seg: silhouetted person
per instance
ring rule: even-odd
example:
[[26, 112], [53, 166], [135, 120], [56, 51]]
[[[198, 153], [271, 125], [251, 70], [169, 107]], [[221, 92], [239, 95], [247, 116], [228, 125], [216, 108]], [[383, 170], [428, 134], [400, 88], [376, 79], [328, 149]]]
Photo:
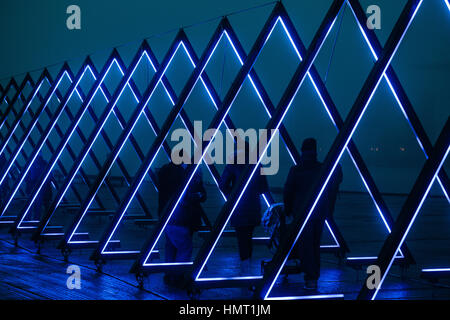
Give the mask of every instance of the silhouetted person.
[[[27, 215], [28, 215], [29, 220], [39, 221], [43, 210], [47, 210], [51, 202], [52, 196], [52, 192], [51, 177], [48, 177], [46, 181], [37, 196], [32, 207]], [[27, 196], [31, 199], [34, 195], [32, 193], [47, 166], [47, 163], [40, 154], [34, 162], [27, 175], [26, 180], [26, 190]]]
[[[201, 172], [199, 167], [196, 173], [184, 195], [170, 219], [165, 229], [166, 240], [165, 251], [165, 258], [166, 262], [187, 262], [191, 260], [193, 246], [192, 241], [194, 231], [201, 225], [201, 212], [200, 203], [206, 201], [206, 192], [203, 185]], [[158, 172], [159, 202], [159, 211], [160, 218], [167, 206], [174, 203], [178, 198], [183, 186], [186, 176], [186, 170], [184, 165], [177, 165], [171, 162], [162, 167]], [[164, 280], [167, 284], [177, 286], [183, 286], [184, 282], [183, 273], [169, 272], [164, 276]]]
[[[231, 225], [235, 230], [239, 251], [241, 275], [248, 274], [250, 270], [253, 245], [252, 240], [254, 228], [260, 224], [262, 219], [260, 200], [260, 196], [268, 191], [268, 186], [266, 177], [260, 174], [260, 170], [258, 168], [255, 172], [231, 218]], [[227, 164], [222, 175], [219, 186], [226, 196], [230, 196], [233, 188], [239, 181], [241, 175], [249, 162], [249, 157], [250, 147], [246, 141], [244, 150], [235, 152], [234, 157], [234, 164]], [[238, 158], [239, 152], [245, 152], [244, 156], [245, 160], [245, 164], [238, 164]]]
[[[324, 224], [326, 218], [331, 217], [338, 190], [339, 184], [342, 180], [342, 171], [339, 165], [335, 171], [313, 212], [306, 227], [297, 243], [296, 248], [301, 264], [301, 268], [304, 273], [305, 289], [316, 289], [318, 280], [320, 275], [320, 242]], [[304, 213], [299, 212], [301, 204], [318, 175], [322, 166], [321, 162], [317, 161], [316, 141], [313, 137], [303, 140], [302, 149], [301, 162], [291, 168], [284, 189], [284, 203], [286, 215], [299, 215]], [[304, 215], [303, 219], [307, 218]]]

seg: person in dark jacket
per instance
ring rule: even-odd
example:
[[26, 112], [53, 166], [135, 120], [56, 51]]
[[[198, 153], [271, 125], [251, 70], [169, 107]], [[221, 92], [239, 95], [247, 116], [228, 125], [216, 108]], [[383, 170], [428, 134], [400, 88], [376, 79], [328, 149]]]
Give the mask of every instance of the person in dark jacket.
[[[193, 246], [192, 243], [193, 234], [201, 224], [201, 203], [206, 200], [206, 192], [203, 184], [201, 171], [199, 167], [189, 186], [170, 219], [165, 229], [166, 240], [165, 251], [165, 258], [166, 262], [187, 262], [191, 260]], [[158, 172], [159, 200], [159, 206], [158, 210], [160, 218], [167, 206], [177, 199], [182, 189], [186, 176], [186, 171], [185, 166], [175, 164], [171, 162], [162, 167]], [[181, 286], [184, 282], [182, 273], [167, 272], [163, 280], [169, 285]]]
[[[34, 202], [33, 206], [29, 215], [29, 220], [35, 221], [39, 221], [41, 216], [41, 212], [47, 210], [51, 202], [52, 196], [52, 191], [51, 178], [49, 177], [44, 184]], [[47, 163], [40, 154], [34, 162], [26, 177], [26, 193], [31, 199], [34, 195], [32, 193], [38, 182], [40, 178], [47, 166]]]
[[[250, 269], [253, 245], [252, 244], [253, 231], [256, 226], [260, 225], [262, 216], [261, 211], [260, 196], [268, 191], [268, 185], [265, 176], [260, 174], [260, 170], [257, 169], [251, 181], [248, 185], [233, 214], [230, 221], [232, 227], [234, 227], [239, 250], [241, 275], [248, 274]], [[241, 175], [249, 162], [249, 145], [246, 141], [244, 151], [236, 151], [234, 155], [234, 164], [227, 164], [219, 182], [219, 186], [222, 191], [228, 197], [231, 193], [233, 188], [239, 181]], [[239, 164], [237, 160], [239, 152], [245, 152], [245, 164]]]
[[[306, 227], [297, 243], [296, 250], [301, 262], [301, 268], [304, 273], [305, 285], [305, 289], [316, 289], [318, 280], [320, 275], [320, 242], [325, 220], [326, 218], [331, 217], [340, 182], [342, 181], [342, 168], [338, 166], [335, 171], [313, 212]], [[303, 141], [302, 148], [301, 162], [291, 168], [284, 189], [284, 205], [286, 215], [299, 215], [304, 213], [299, 212], [301, 204], [318, 175], [322, 165], [317, 159], [316, 142], [315, 138], [308, 138]], [[306, 219], [305, 215], [302, 219]]]

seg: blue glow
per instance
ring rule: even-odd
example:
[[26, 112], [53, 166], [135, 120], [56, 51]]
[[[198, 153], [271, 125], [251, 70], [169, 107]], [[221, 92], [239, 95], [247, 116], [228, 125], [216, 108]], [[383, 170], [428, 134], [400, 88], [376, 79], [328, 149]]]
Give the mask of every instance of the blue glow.
[[[22, 214], [21, 218], [18, 225], [17, 224], [17, 229], [22, 229], [21, 225], [23, 222], [28, 213], [32, 206], [37, 196], [42, 188], [44, 184], [47, 180], [54, 166], [57, 162], [57, 159], [56, 159], [50, 170], [47, 173], [42, 181], [42, 182], [37, 191], [31, 200], [28, 204], [27, 208], [25, 210]], [[59, 117], [62, 113], [64, 109], [71, 97], [74, 91], [75, 92], [76, 92], [81, 102], [83, 100], [77, 88], [79, 84], [83, 78], [85, 74], [86, 70], [89, 70], [94, 77], [95, 79], [95, 77], [90, 66], [88, 64], [84, 70], [80, 78], [74, 87], [71, 94], [67, 100], [66, 101], [65, 105], [61, 110], [61, 114], [56, 118], [59, 119]], [[66, 73], [68, 77], [70, 82], [73, 83], [72, 79], [68, 73]], [[71, 134], [67, 140], [67, 141], [70, 140]], [[60, 102], [59, 98], [57, 98], [58, 102]], [[55, 124], [57, 123], [57, 119], [54, 123]], [[64, 150], [65, 146], [66, 145], [61, 149]]]
[[427, 269], [423, 269], [420, 271], [425, 272], [450, 272], [450, 268], [431, 268]]
[[[31, 125], [25, 133], [23, 137], [21, 138], [22, 142], [20, 145], [16, 146], [14, 152], [12, 156], [8, 162], [8, 165], [4, 171], [2, 176], [0, 180], [0, 186], [8, 174], [11, 168], [15, 162], [20, 152], [27, 141], [38, 121], [39, 117], [37, 117], [35, 121]], [[56, 85], [53, 89], [47, 100], [43, 102], [43, 110], [46, 108], [52, 97], [55, 92], [58, 88], [62, 79], [68, 73], [65, 71], [60, 77]], [[10, 139], [14, 133], [15, 130], [19, 124], [19, 121], [13, 129], [11, 134], [7, 140], [4, 144], [3, 148], [1, 149], [0, 154], [3, 152]], [[40, 91], [38, 89], [36, 92]], [[31, 105], [31, 100], [30, 103]]]
[[[165, 73], [165, 70], [160, 79], [157, 83], [161, 83], [163, 86], [167, 94], [173, 105], [175, 104], [173, 98], [164, 84], [161, 80]], [[146, 51], [144, 53], [151, 65], [155, 72], [157, 71], [157, 70], [154, 63], [150, 58]], [[189, 58], [194, 66], [195, 68], [195, 65], [192, 59], [183, 42], [179, 43], [182, 45]], [[169, 65], [171, 61], [176, 54], [178, 50], [179, 46], [178, 46], [173, 55], [169, 63]], [[156, 131], [151, 124], [148, 118], [147, 119], [151, 127], [155, 134], [157, 133]], [[109, 240], [108, 240], [105, 245], [105, 246], [102, 251], [102, 253], [109, 253], [104, 251], [109, 241]], [[134, 92], [129, 84], [128, 85], [133, 92], [135, 98], [139, 103], [139, 101]], [[118, 66], [123, 76], [123, 74], [124, 74], [122, 70], [118, 64]], [[213, 174], [212, 176], [216, 183], [217, 185], [217, 182]], [[183, 124], [187, 127], [185, 122], [182, 118]], [[212, 99], [211, 95], [208, 89], [208, 93]], [[207, 88], [203, 81], [202, 81], [205, 86], [205, 88]], [[113, 231], [112, 235], [115, 232]], [[168, 67], [167, 65], [166, 70]], [[117, 227], [118, 223], [116, 226]]]
[[[394, 88], [388, 76], [383, 72], [383, 76], [386, 80], [400, 108], [408, 123], [413, 131], [420, 146], [427, 159], [428, 157], [427, 153], [424, 148], [422, 143], [412, 125], [399, 98], [397, 93]], [[362, 34], [374, 57], [375, 61], [378, 61], [378, 56], [375, 51], [372, 44], [368, 38], [358, 19], [357, 18], [356, 14], [353, 9], [349, 3], [351, 9]], [[391, 233], [391, 229], [384, 217], [377, 203], [374, 201], [376, 205], [378, 211], [383, 220], [384, 223], [390, 234]], [[438, 178], [439, 183], [448, 201], [450, 202], [450, 198], [445, 189], [442, 183]], [[364, 183], [372, 198], [373, 196], [364, 179], [363, 178]], [[417, 12], [418, 8], [417, 8], [414, 14], [413, 19]], [[403, 256], [403, 254], [400, 249], [400, 255]], [[355, 164], [355, 162], [352, 156], [352, 160]]]
[[[389, 78], [385, 73], [383, 76], [386, 80], [398, 104], [408, 123], [413, 131], [414, 135], [415, 135], [419, 145], [422, 150], [428, 159], [428, 154], [424, 148], [422, 142], [416, 132], [410, 121], [398, 96]], [[378, 56], [375, 51], [372, 44], [368, 38], [355, 13], [349, 2], [349, 5], [352, 11], [356, 21], [358, 24], [360, 30], [375, 59], [378, 60]], [[450, 204], [450, 196], [447, 191], [438, 177], [438, 181], [445, 196]], [[448, 6], [448, 0], [445, 0], [447, 4]], [[416, 11], [414, 15], [418, 12]]]
[[[364, 114], [373, 96], [376, 91], [381, 80], [392, 60], [409, 27], [418, 11], [423, 0], [421, 0], [417, 6], [404, 31], [401, 37], [397, 43], [382, 72], [380, 77], [378, 78], [373, 90], [368, 100], [364, 106], [355, 124], [338, 156], [329, 173], [308, 214], [305, 220], [302, 225], [300, 230], [297, 234], [294, 244], [296, 243], [303, 230], [309, 219], [315, 207], [328, 183], [328, 182], [336, 167], [343, 153], [352, 137], [352, 136]], [[274, 279], [270, 285], [269, 288], [265, 294], [264, 299], [266, 299], [270, 293], [281, 271], [284, 266], [289, 255], [292, 250], [293, 246], [292, 245], [289, 251], [282, 263]], [[377, 291], [377, 293], [382, 283], [381, 281]], [[329, 29], [327, 34], [329, 33], [331, 29]], [[287, 111], [286, 109], [283, 118]], [[336, 21], [336, 17], [333, 23]], [[392, 262], [394, 258], [390, 261]]]
[[[37, 149], [34, 150], [34, 154], [32, 157], [31, 161], [29, 161], [25, 170], [21, 174], [19, 181], [14, 189], [7, 202], [4, 206], [2, 211], [1, 216], [3, 216], [13, 199], [16, 193], [20, 187], [24, 180], [27, 174], [44, 145], [45, 142], [56, 124], [59, 117], [62, 113], [62, 111], [54, 122], [53, 121], [47, 129], [50, 128], [46, 136], [42, 136], [40, 140], [40, 144]], [[62, 110], [67, 104], [73, 94], [74, 90], [72, 90]], [[82, 75], [78, 81], [76, 86], [74, 88], [78, 86], [79, 83], [83, 77], [86, 71], [86, 67], [82, 74]], [[33, 203], [37, 196], [38, 192], [33, 196], [31, 203]], [[55, 162], [47, 173], [46, 176], [47, 178], [50, 172], [54, 165], [55, 165], [56, 161]], [[43, 183], [39, 186], [39, 191], [42, 187]], [[30, 204], [27, 209], [27, 213], [31, 206]], [[25, 215], [23, 215], [21, 221], [22, 221]], [[59, 159], [59, 154], [58, 157]]]
[[[53, 168], [54, 167], [69, 141], [79, 124], [84, 114], [88, 108], [95, 96], [100, 86], [109, 72], [110, 69], [114, 63], [115, 58], [110, 64], [101, 80], [99, 81], [95, 90], [87, 103], [85, 103], [85, 107], [77, 121], [74, 126], [73, 126], [68, 138], [64, 141], [60, 149], [61, 149], [57, 156], [54, 160], [49, 171], [47, 173], [45, 178], [39, 187], [38, 191], [29, 204], [27, 208], [24, 216], [25, 216], [35, 199], [37, 194], [38, 194]], [[73, 175], [64, 190], [62, 196], [58, 199], [56, 207], [58, 207], [63, 198], [65, 193], [69, 187], [75, 176]], [[81, 76], [74, 88], [77, 88], [80, 81], [83, 76]], [[50, 220], [47, 220], [43, 229], [44, 230]], [[72, 91], [70, 96], [66, 103], [70, 100], [70, 98], [74, 91]], [[83, 73], [84, 74], [86, 70], [84, 70]]]
[[[334, 233], [327, 220], [325, 220], [325, 223], [331, 234], [336, 244], [340, 244], [339, 243]], [[339, 245], [338, 246], [339, 248]]]
[[[219, 239], [230, 219], [239, 202], [252, 178], [260, 163], [263, 157], [266, 153], [269, 146], [274, 136], [275, 135], [271, 134], [270, 138], [265, 147], [259, 158], [257, 163], [254, 167], [251, 173], [249, 178], [240, 193], [234, 205], [229, 214], [225, 223], [223, 224], [218, 236], [211, 247], [209, 252], [201, 267], [195, 276], [196, 281], [198, 280], [200, 275], [204, 268], [212, 252], [217, 244]], [[304, 77], [303, 77], [291, 98], [282, 116], [276, 126], [274, 130], [278, 130], [294, 99], [296, 95], [304, 80]], [[324, 39], [326, 39], [336, 20], [336, 16], [330, 26]], [[324, 40], [316, 51], [316, 53], [312, 60], [314, 61], [324, 42]], [[207, 149], [208, 149], [210, 144], [208, 144]]]
[[135, 251], [129, 250], [127, 251], [119, 251], [109, 252], [105, 252], [105, 254], [112, 255], [117, 254], [115, 255], [120, 254], [136, 254], [140, 252], [141, 251]]
[[321, 295], [317, 295], [299, 296], [277, 297], [269, 297], [265, 299], [267, 300], [306, 300], [325, 299], [343, 299], [345, 295], [341, 294], [325, 294]]
[[[350, 151], [347, 149], [348, 153], [352, 160], [364, 184], [376, 207], [376, 208], [390, 234], [391, 231], [390, 228], [377, 202], [373, 196], [373, 194], [359, 168], [359, 167]], [[316, 91], [328, 115], [336, 128], [337, 128], [336, 122], [330, 112], [327, 104], [326, 104], [322, 95], [311, 75], [308, 71], [308, 76]], [[284, 30], [296, 52], [301, 62], [302, 58], [298, 50], [296, 45], [291, 36], [283, 20], [281, 18], [281, 24]], [[335, 239], [336, 243], [339, 243], [336, 238], [332, 230], [326, 221], [327, 226], [332, 234], [333, 238]]]
[[267, 206], [270, 207], [270, 203], [269, 202], [264, 194], [262, 194], [262, 198], [263, 198]]
[[[161, 263], [151, 263], [144, 265], [149, 267], [156, 266], [184, 266], [191, 265], [194, 263], [192, 262], [165, 262]], [[152, 251], [150, 254], [154, 252], [156, 251]]]
[[[113, 157], [111, 164], [115, 162], [121, 151], [139, 120], [147, 105], [156, 89], [157, 85], [160, 83], [177, 52], [181, 44], [181, 41], [178, 45], [169, 61], [159, 76], [158, 81], [157, 80], [154, 87], [153, 87], [149, 96], [145, 103], [141, 105], [141, 108], [139, 116], [126, 133], [125, 137], [122, 141], [118, 151]], [[74, 233], [78, 228], [81, 222], [86, 214], [92, 203], [95, 198], [96, 192], [91, 198], [88, 203], [85, 207], [81, 216], [73, 230], [74, 230], [70, 236], [68, 242], [70, 243]], [[145, 53], [152, 65], [154, 67], [153, 63], [150, 60], [147, 54], [144, 52], [139, 60], [127, 81], [128, 86], [129, 85], [129, 81], [135, 70], [139, 64], [144, 54]], [[108, 173], [112, 166], [112, 164], [105, 173], [102, 178], [102, 184], [107, 174]], [[117, 103], [118, 99], [117, 99], [112, 108], [114, 108], [115, 104]], [[109, 241], [109, 239], [104, 246], [106, 246]]]
[[[7, 145], [21, 121], [21, 119], [16, 119], [14, 124], [13, 127], [9, 129], [6, 140], [2, 141], [2, 146], [0, 150], [0, 154], [2, 154]], [[33, 93], [32, 97], [30, 98], [29, 99], [25, 107], [21, 112], [23, 115], [27, 112], [35, 97], [38, 92], [44, 81], [44, 79], [43, 78]], [[0, 185], [2, 184], [4, 180], [4, 175], [0, 181]]]
[[[31, 98], [29, 96], [29, 100], [25, 108], [24, 113], [26, 112], [28, 108], [31, 104], [34, 99], [35, 95], [36, 95], [40, 88], [43, 83], [43, 80], [42, 80], [37, 88]], [[23, 95], [23, 93], [18, 91], [17, 92], [15, 98], [12, 102], [11, 100], [11, 107], [12, 109], [13, 105], [19, 96]], [[0, 129], [1, 129], [6, 121], [7, 117], [9, 113], [2, 116], [3, 120], [0, 124]], [[17, 122], [17, 123], [13, 130], [15, 130], [16, 129], [19, 122]], [[3, 147], [0, 153], [0, 154], [3, 152], [4, 148], [5, 147]], [[5, 92], [5, 102], [7, 97]], [[9, 137], [8, 140], [9, 142]]]
[[369, 256], [365, 257], [348, 257], [347, 260], [376, 260], [377, 258], [377, 256]]
[[372, 300], [375, 299], [388, 273], [393, 263], [395, 255], [399, 250], [403, 243], [419, 212], [430, 190], [437, 175], [445, 161], [447, 157], [450, 150], [450, 147], [447, 147], [447, 150], [441, 161], [428, 186], [417, 208], [414, 213], [413, 217], [410, 222], [398, 245], [393, 258], [392, 256], [387, 268], [382, 277], [378, 286], [375, 290], [374, 295], [373, 293]]
[[218, 281], [237, 280], [258, 280], [263, 278], [263, 276], [238, 276], [234, 277], [221, 277], [203, 278], [196, 280], [198, 281]]
[[450, 12], [450, 1], [448, 0], [444, 0], [447, 6], [447, 7], [449, 10]]
[[[152, 247], [143, 264], [145, 266], [148, 259], [151, 253], [162, 234], [162, 233], [171, 217], [179, 202], [184, 194], [197, 170], [200, 164], [208, 150], [218, 131], [219, 130], [215, 130], [214, 134], [210, 140], [207, 146], [203, 152], [199, 162], [196, 165], [194, 170], [183, 190], [175, 205], [169, 215], [156, 239], [152, 245]], [[242, 60], [237, 51], [227, 32], [224, 31], [229, 41], [232, 46], [234, 51], [238, 58], [242, 65]], [[279, 17], [272, 26], [271, 30], [267, 36], [266, 41], [267, 41], [275, 27], [276, 23], [281, 19]], [[233, 102], [232, 102], [228, 108], [227, 112], [224, 115], [220, 122], [219, 127], [227, 116]], [[268, 112], [267, 108], [264, 103], [252, 79], [251, 78], [252, 85], [253, 84], [255, 89], [258, 93], [258, 95], [263, 103], [267, 112]], [[213, 52], [217, 46], [221, 39], [217, 42]], [[264, 199], [268, 205], [268, 202], [264, 196]], [[209, 59], [211, 56], [208, 59], [209, 62]], [[222, 37], [223, 33], [221, 36]], [[269, 115], [270, 117], [270, 112]]]
[[[124, 216], [135, 195], [143, 181], [148, 171], [152, 165], [162, 145], [161, 143], [157, 151], [153, 156], [153, 157], [145, 171], [144, 174], [139, 177], [139, 181], [128, 202], [120, 214], [118, 221], [105, 244], [109, 242], [114, 233]], [[220, 40], [222, 36], [222, 34], [216, 43], [215, 43], [214, 47], [209, 56], [202, 69], [199, 73], [199, 76], [194, 83], [190, 91], [189, 96], [199, 79], [204, 70], [208, 64], [210, 59], [214, 53]], [[147, 261], [151, 254], [155, 246], [170, 218], [173, 212], [173, 210], [169, 216], [159, 234], [156, 241], [145, 260]], [[196, 170], [201, 162], [200, 160], [196, 166]], [[163, 140], [164, 142], [167, 137], [168, 132]], [[106, 246], [102, 249], [102, 253]], [[177, 205], [180, 199], [179, 199], [176, 204]], [[184, 194], [184, 189], [183, 192]]]

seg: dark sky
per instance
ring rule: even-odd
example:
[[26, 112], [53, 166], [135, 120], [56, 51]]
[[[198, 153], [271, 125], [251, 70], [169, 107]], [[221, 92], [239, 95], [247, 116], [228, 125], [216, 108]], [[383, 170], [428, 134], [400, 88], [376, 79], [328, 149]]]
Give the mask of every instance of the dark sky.
[[[0, 36], [3, 42], [0, 52], [0, 79], [66, 60], [72, 63], [90, 54], [100, 62], [116, 45], [127, 44], [121, 48], [124, 55], [130, 56], [143, 38], [193, 24], [232, 12], [264, 4], [267, 0], [232, 0], [222, 1], [200, 0], [181, 1], [103, 0], [79, 0], [75, 1], [57, 0], [1, 0], [0, 5]], [[436, 138], [450, 112], [450, 92], [449, 88], [450, 65], [450, 13], [442, 0], [424, 0], [422, 7], [392, 63], [432, 141]], [[424, 156], [387, 85], [383, 80], [355, 136], [355, 141], [382, 191], [389, 192], [407, 192], [424, 162]], [[317, 59], [316, 65], [323, 79], [328, 70], [327, 86], [343, 117], [345, 117], [374, 62], [351, 13], [346, 10], [339, 35], [336, 39], [338, 24], [334, 28]], [[335, 135], [335, 131], [309, 83], [305, 82], [286, 121], [286, 125], [298, 143], [307, 136], [317, 136], [321, 149], [319, 157], [323, 158]], [[298, 62], [282, 32], [277, 30], [255, 66], [274, 101], [278, 101]], [[304, 42], [308, 45], [332, 0], [285, 0], [284, 3]], [[233, 15], [230, 19], [247, 52], [270, 12], [271, 6]], [[237, 70], [229, 49], [223, 48], [211, 62], [210, 76], [220, 89], [222, 96]], [[363, 7], [374, 4], [380, 6], [382, 15], [382, 29], [376, 32], [384, 44], [406, 0], [361, 0]], [[242, 127], [257, 126], [264, 127], [264, 117], [248, 106], [254, 97], [244, 87], [242, 101], [236, 101], [235, 117], [241, 119], [252, 118], [254, 125], [236, 120]], [[186, 30], [199, 56], [218, 22], [212, 21]], [[66, 27], [66, 7], [72, 4], [80, 5], [82, 17], [82, 30], [69, 31]], [[176, 33], [172, 32], [158, 37], [150, 37], [149, 42], [160, 60]], [[360, 190], [361, 184], [348, 158], [344, 158], [343, 163], [346, 175], [345, 188], [349, 190]], [[183, 70], [185, 61], [174, 61], [173, 81], [182, 87], [182, 76], [177, 74], [176, 66]], [[274, 184], [281, 185], [290, 164], [284, 163], [280, 175], [273, 180]], [[330, 64], [333, 45], [336, 41], [336, 47]]]

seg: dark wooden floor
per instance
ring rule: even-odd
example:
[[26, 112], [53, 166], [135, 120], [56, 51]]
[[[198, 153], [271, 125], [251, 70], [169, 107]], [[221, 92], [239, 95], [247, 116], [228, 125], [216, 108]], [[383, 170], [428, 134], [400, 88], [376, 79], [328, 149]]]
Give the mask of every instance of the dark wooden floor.
[[[134, 276], [128, 272], [132, 261], [117, 261], [108, 263], [104, 268], [103, 273], [97, 273], [89, 258], [90, 250], [77, 250], [72, 253], [69, 264], [64, 262], [60, 253], [52, 242], [46, 243], [41, 256], [37, 255], [35, 246], [26, 236], [20, 237], [19, 248], [13, 247], [11, 236], [4, 230], [0, 230], [0, 299], [188, 299], [184, 291], [169, 288], [164, 285], [161, 274], [152, 275], [145, 280], [145, 290], [138, 290]], [[450, 267], [450, 213], [448, 202], [443, 198], [430, 198], [426, 202], [406, 241], [418, 264], [410, 267], [402, 279], [398, 268], [394, 266], [377, 298], [384, 299], [450, 299], [450, 282], [446, 280], [435, 286], [419, 278], [421, 268], [438, 267]], [[339, 197], [335, 215], [336, 221], [350, 247], [349, 256], [368, 256], [377, 254], [386, 236], [386, 231], [375, 208], [368, 195], [343, 193]], [[358, 272], [344, 265], [333, 254], [322, 254], [322, 272], [317, 293], [324, 294], [343, 293], [346, 299], [354, 299], [361, 287], [364, 274], [363, 270]], [[236, 276], [239, 269], [235, 238], [222, 239], [207, 265], [205, 276]], [[137, 228], [132, 222], [125, 224], [117, 236], [123, 241], [123, 249], [139, 249], [150, 229]], [[274, 295], [302, 295], [309, 294], [302, 289], [304, 278], [300, 275], [292, 275], [285, 281], [279, 280], [273, 291]], [[238, 288], [207, 290], [201, 293], [200, 299], [234, 299], [245, 298]], [[69, 290], [66, 286], [67, 277], [66, 270], [71, 263], [81, 266], [81, 290]], [[82, 225], [82, 231], [89, 231], [93, 238], [102, 230], [108, 218], [90, 216]], [[270, 259], [272, 253], [264, 246], [256, 246], [254, 253], [253, 274], [260, 274], [259, 262], [263, 259]], [[394, 215], [398, 214], [405, 197], [397, 196], [386, 196], [386, 200]], [[211, 197], [205, 207], [212, 218], [217, 210], [219, 200]], [[195, 251], [200, 247], [202, 239], [195, 237]], [[325, 233], [322, 242], [329, 243], [331, 238]], [[263, 230], [257, 230], [258, 234], [262, 234]], [[162, 241], [158, 246], [163, 249]]]
[[58, 257], [53, 258], [51, 257], [38, 255], [23, 248], [17, 248], [9, 241], [2, 239], [0, 242], [0, 277], [1, 281], [0, 294], [0, 299], [73, 299], [77, 300], [96, 299], [164, 299], [164, 297], [147, 291], [137, 289], [134, 282], [128, 282], [110, 275], [97, 273], [92, 266], [86, 267], [80, 266], [81, 284], [81, 289], [68, 289], [66, 282], [69, 276], [66, 272], [69, 265], [63, 261]]

